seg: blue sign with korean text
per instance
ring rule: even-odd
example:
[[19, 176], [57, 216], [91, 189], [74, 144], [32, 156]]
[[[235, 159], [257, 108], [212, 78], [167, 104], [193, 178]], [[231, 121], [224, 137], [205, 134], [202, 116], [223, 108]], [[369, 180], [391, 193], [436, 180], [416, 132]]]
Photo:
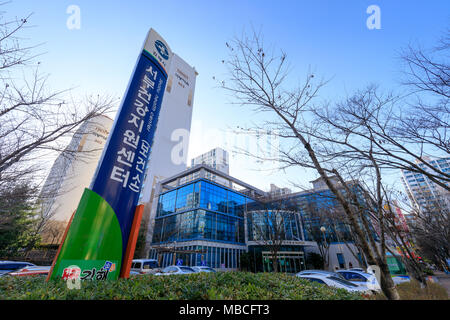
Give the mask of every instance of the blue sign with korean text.
[[167, 69], [170, 65], [172, 53], [166, 43], [152, 28], [148, 34], [127, 88], [92, 181], [90, 187], [85, 189], [77, 208], [70, 221], [49, 273], [48, 279], [68, 279], [74, 277], [93, 280], [117, 279], [120, 275], [126, 277], [131, 263], [136, 237], [130, 238], [130, 234], [136, 235], [136, 231], [140, 222], [140, 214], [135, 221], [135, 214], [150, 155], [167, 79]]
[[150, 154], [167, 78], [167, 74], [152, 54], [144, 50], [137, 63], [134, 73], [122, 102], [121, 108], [111, 131], [109, 139], [99, 166], [90, 188], [108, 202], [116, 214], [122, 233], [123, 253], [126, 249], [128, 238], [133, 221], [135, 208], [137, 204]]

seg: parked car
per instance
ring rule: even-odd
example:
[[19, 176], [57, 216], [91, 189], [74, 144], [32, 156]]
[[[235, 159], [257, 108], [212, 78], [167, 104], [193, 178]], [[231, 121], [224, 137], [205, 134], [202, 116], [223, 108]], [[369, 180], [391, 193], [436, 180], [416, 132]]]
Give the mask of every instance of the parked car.
[[6, 275], [11, 276], [17, 276], [21, 277], [32, 276], [39, 276], [46, 277], [50, 271], [51, 266], [29, 266], [31, 267], [26, 267], [19, 270], [7, 273]]
[[296, 276], [300, 275], [304, 275], [319, 274], [333, 276], [340, 278], [343, 280], [345, 280], [345, 278], [341, 275], [338, 273], [330, 271], [320, 270], [304, 270], [297, 273]]
[[131, 272], [135, 272], [141, 274], [154, 274], [161, 271], [158, 264], [158, 261], [154, 259], [134, 259], [131, 266], [130, 273], [131, 275]]
[[398, 276], [393, 276], [392, 278], [394, 282], [395, 286], [396, 285], [406, 282], [410, 282], [410, 277], [405, 275], [396, 275]]
[[366, 287], [358, 285], [348, 281], [336, 276], [316, 273], [317, 274], [299, 275], [297, 273], [297, 277], [308, 280], [308, 281], [313, 282], [319, 283], [324, 285], [344, 289], [350, 292], [371, 293], [371, 290]]
[[194, 271], [199, 272], [216, 272], [216, 270], [210, 267], [204, 266], [193, 266], [195, 267], [191, 267]]
[[359, 285], [363, 284], [364, 285], [368, 288], [374, 291], [380, 291], [381, 289], [380, 284], [379, 284], [377, 279], [376, 279], [375, 275], [364, 272], [353, 270], [355, 269], [350, 269], [348, 270], [337, 270], [336, 272], [343, 276], [346, 280], [356, 284]]
[[196, 271], [190, 267], [184, 266], [169, 266], [167, 267], [160, 271], [162, 272], [155, 273], [155, 275], [166, 275], [181, 274], [185, 274], [196, 273]]
[[16, 271], [25, 267], [30, 266], [35, 266], [35, 264], [29, 262], [13, 261], [0, 261], [0, 276], [11, 272]]

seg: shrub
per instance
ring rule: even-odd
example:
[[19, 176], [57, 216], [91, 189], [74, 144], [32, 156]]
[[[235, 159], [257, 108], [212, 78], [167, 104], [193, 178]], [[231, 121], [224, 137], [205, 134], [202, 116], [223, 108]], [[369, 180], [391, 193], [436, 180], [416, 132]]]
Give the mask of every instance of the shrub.
[[307, 281], [290, 275], [269, 273], [260, 273], [256, 274], [245, 272], [220, 272], [216, 273], [200, 273], [184, 275], [159, 276], [149, 275], [135, 276], [129, 279], [120, 279], [116, 281], [96, 282], [85, 281], [81, 283], [81, 289], [68, 289], [63, 280], [46, 282], [43, 278], [35, 277], [27, 279], [7, 276], [0, 278], [0, 299], [71, 300], [76, 299], [135, 300], [158, 299], [169, 300], [173, 299], [182, 300], [268, 300], [276, 299], [287, 300], [355, 300], [364, 299], [361, 295]]

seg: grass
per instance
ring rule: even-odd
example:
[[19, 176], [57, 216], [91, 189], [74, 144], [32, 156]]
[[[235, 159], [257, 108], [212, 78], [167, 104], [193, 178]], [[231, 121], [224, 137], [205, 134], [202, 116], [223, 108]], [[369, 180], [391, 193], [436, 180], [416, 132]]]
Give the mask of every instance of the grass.
[[[397, 285], [397, 289], [401, 300], [447, 300], [449, 299], [447, 291], [445, 288], [437, 283], [431, 282], [427, 282], [427, 287], [422, 288], [419, 282], [413, 279], [409, 282], [405, 282]], [[383, 293], [378, 293], [370, 298], [377, 300], [387, 300]]]
[[114, 300], [219, 300], [357, 300], [364, 299], [360, 294], [350, 293], [345, 290], [328, 287], [289, 275], [272, 273], [220, 272], [218, 273], [200, 273], [185, 275], [157, 276], [152, 275], [136, 276], [129, 279], [120, 279], [116, 281], [95, 282], [87, 281], [81, 283], [81, 289], [68, 289], [63, 280], [46, 282], [43, 278], [37, 277], [26, 278], [10, 277], [0, 277], [0, 299], [6, 299], [21, 300], [25, 299], [42, 300], [83, 300], [87, 299]]

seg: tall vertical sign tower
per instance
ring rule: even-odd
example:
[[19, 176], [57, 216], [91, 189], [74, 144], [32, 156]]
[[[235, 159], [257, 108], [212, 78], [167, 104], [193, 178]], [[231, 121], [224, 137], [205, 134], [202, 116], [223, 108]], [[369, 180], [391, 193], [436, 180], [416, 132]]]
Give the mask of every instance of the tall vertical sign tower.
[[167, 70], [172, 57], [172, 52], [167, 44], [158, 33], [151, 29], [148, 34], [132, 75], [128, 86], [90, 186], [85, 189], [76, 211], [72, 218], [49, 274], [49, 279], [70, 279], [77, 278], [93, 280], [117, 279], [130, 256], [130, 247], [134, 247], [135, 214], [144, 177], [149, 159], [167, 80]]

